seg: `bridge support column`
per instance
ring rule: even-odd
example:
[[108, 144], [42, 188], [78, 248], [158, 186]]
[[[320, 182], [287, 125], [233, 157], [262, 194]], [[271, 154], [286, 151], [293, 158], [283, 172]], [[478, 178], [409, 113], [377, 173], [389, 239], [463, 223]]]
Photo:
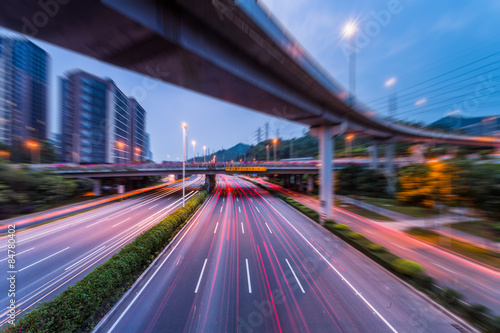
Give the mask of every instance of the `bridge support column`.
[[396, 177], [394, 166], [394, 157], [395, 143], [393, 142], [388, 142], [387, 144], [386, 142], [385, 153], [385, 174], [387, 182], [387, 191], [390, 195], [395, 193]]
[[323, 225], [326, 219], [331, 219], [332, 215], [333, 188], [332, 184], [333, 172], [333, 167], [332, 163], [333, 157], [333, 140], [334, 132], [332, 126], [323, 126], [310, 129], [312, 134], [312, 135], [318, 138], [319, 142], [320, 173], [320, 202], [321, 206], [320, 221]]
[[313, 175], [309, 174], [307, 178], [307, 192], [310, 196], [312, 194], [314, 187], [314, 179]]
[[411, 158], [412, 163], [418, 163], [420, 164], [425, 163], [425, 158], [424, 154], [427, 147], [427, 145], [425, 144], [416, 144], [410, 147]]
[[101, 194], [102, 182], [100, 178], [96, 178], [92, 179], [92, 180], [94, 184], [93, 189], [93, 196], [100, 196]]
[[303, 191], [303, 175], [298, 175], [298, 191], [301, 192]]
[[449, 155], [453, 155], [451, 156], [456, 157], [458, 153], [458, 146], [454, 145], [451, 145], [446, 148], [446, 154]]
[[208, 185], [207, 192], [209, 192], [209, 193], [215, 188], [216, 182], [216, 175], [205, 175], [205, 184]]
[[376, 142], [372, 142], [370, 149], [370, 153], [371, 157], [370, 166], [371, 169], [377, 169], [378, 167], [378, 143]]

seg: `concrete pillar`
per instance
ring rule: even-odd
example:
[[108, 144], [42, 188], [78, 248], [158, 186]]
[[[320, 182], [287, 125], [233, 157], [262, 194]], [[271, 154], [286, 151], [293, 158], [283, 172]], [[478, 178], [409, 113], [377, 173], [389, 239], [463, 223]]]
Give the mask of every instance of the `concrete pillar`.
[[307, 192], [310, 196], [312, 194], [314, 187], [314, 179], [313, 175], [309, 174], [307, 180]]
[[446, 149], [446, 154], [451, 156], [456, 157], [458, 153], [458, 146], [454, 145], [448, 145]]
[[298, 175], [298, 191], [301, 192], [303, 191], [303, 175]]
[[333, 186], [332, 185], [333, 167], [332, 163], [333, 157], [333, 131], [331, 126], [324, 126], [313, 128], [311, 132], [314, 136], [318, 138], [319, 144], [320, 172], [320, 206], [321, 204], [320, 220], [321, 224], [324, 224], [325, 219], [330, 219], [332, 215]]
[[207, 191], [210, 192], [215, 188], [216, 182], [216, 175], [205, 175], [205, 182], [208, 186], [208, 187]]
[[393, 142], [388, 142], [387, 144], [386, 142], [385, 153], [385, 174], [387, 181], [387, 191], [390, 195], [395, 193], [396, 178], [394, 166], [394, 157], [395, 143]]
[[93, 190], [94, 196], [100, 196], [101, 194], [102, 182], [100, 178], [95, 178], [93, 179], [92, 179], [94, 183]]
[[374, 141], [373, 140], [370, 149], [371, 160], [370, 164], [370, 168], [373, 169], [377, 169], [378, 167], [378, 143]]
[[419, 164], [425, 163], [425, 158], [424, 154], [427, 147], [427, 145], [423, 144], [415, 144], [410, 147], [411, 159], [412, 163], [421, 163]]
[[390, 143], [386, 143], [385, 150], [385, 172], [391, 175], [394, 171], [394, 148], [395, 150], [394, 142], [388, 142]]

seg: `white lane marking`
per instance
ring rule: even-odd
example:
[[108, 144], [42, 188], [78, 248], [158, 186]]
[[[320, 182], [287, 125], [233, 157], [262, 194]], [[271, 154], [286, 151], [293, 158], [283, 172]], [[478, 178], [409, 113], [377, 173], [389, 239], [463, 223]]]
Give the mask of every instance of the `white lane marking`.
[[62, 252], [70, 248], [71, 247], [66, 247], [66, 248], [55, 253], [30, 265], [19, 270], [18, 272], [20, 272], [39, 263], [45, 260]]
[[95, 253], [101, 250], [107, 246], [102, 246], [102, 247], [88, 255], [77, 262], [66, 268], [65, 270], [67, 270], [76, 265], [87, 258], [91, 256]]
[[222, 212], [223, 208], [223, 206], [221, 206], [220, 212]]
[[194, 293], [197, 293], [199, 288], [199, 286], [201, 282], [204, 271], [207, 261], [207, 259], [205, 259], [205, 261], [199, 277], [199, 279], [195, 289]]
[[251, 198], [250, 199], [253, 203], [253, 199]]
[[260, 209], [259, 211], [258, 207], [255, 207], [259, 213], [260, 213]]
[[309, 244], [309, 245], [336, 273], [336, 274], [340, 276], [356, 294], [356, 295], [360, 297], [367, 306], [386, 324], [394, 333], [398, 333], [398, 332], [365, 298], [358, 291], [327, 259], [323, 256], [319, 250], [312, 246], [312, 245], [309, 241], [298, 229], [293, 226], [291, 222], [287, 219], [272, 205], [261, 195], [260, 195], [264, 201], [266, 201], [271, 208], [278, 214], [303, 238], [305, 242]]
[[244, 233], [244, 226], [242, 222], [241, 221], [242, 231], [243, 235]]
[[265, 223], [270, 233], [272, 234], [272, 231], [267, 223]]
[[[34, 247], [33, 247], [29, 249], [15, 254], [15, 256], [17, 256], [24, 253], [34, 249]], [[3, 261], [9, 259], [8, 256], [7, 258], [0, 260], [1, 263]]]
[[238, 207], [239, 213], [241, 213], [241, 209], [242, 208]]
[[294, 271], [292, 267], [287, 259], [285, 259], [296, 280], [302, 292], [302, 293], [306, 293], [305, 292], [301, 284]]
[[151, 207], [147, 209], [149, 210], [159, 205], [157, 204], [156, 204]]
[[130, 217], [126, 219], [121, 222], [118, 223], [112, 226], [113, 229], [114, 227], [123, 223], [131, 219], [130, 218]]
[[214, 232], [215, 235], [216, 232], [218, 227], [218, 223], [220, 222], [217, 222]]
[[94, 223], [87, 226], [85, 227], [88, 228], [95, 225], [103, 222], [109, 219], [107, 218], [105, 218], [99, 221]]
[[237, 198], [237, 201], [239, 201], [239, 198]]
[[[191, 218], [188, 222], [190, 225], [186, 231], [175, 245], [170, 251], [164, 260], [161, 262], [152, 275], [135, 295], [133, 299], [129, 303], [125, 310], [121, 312], [119, 317], [112, 326], [107, 332], [108, 333], [112, 332], [140, 296], [148, 286], [162, 267], [163, 267], [166, 262], [182, 241], [189, 232], [201, 215], [205, 210], [208, 204], [212, 202], [213, 196], [208, 198], [197, 211], [194, 215], [198, 214], [196, 218]], [[119, 306], [121, 303], [122, 297], [115, 306], [115, 307]], [[176, 242], [177, 236], [175, 236], [172, 242]], [[146, 269], [147, 273], [151, 266]], [[100, 325], [98, 324], [94, 329], [95, 329]], [[155, 262], [160, 259], [156, 258]], [[193, 195], [197, 193], [196, 190]], [[109, 316], [109, 311], [108, 313], [106, 316]], [[163, 255], [163, 251], [160, 255]]]
[[248, 259], [246, 259], [246, 263], [247, 275], [248, 285], [249, 293], [252, 293], [251, 282], [250, 278], [249, 269]]
[[453, 271], [447, 268], [433, 262], [432, 262], [434, 265], [440, 268], [450, 272], [453, 273], [454, 273]]

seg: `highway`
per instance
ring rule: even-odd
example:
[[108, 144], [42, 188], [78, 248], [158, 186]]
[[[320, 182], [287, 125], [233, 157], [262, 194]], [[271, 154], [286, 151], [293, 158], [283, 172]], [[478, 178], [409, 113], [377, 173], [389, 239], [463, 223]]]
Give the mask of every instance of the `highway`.
[[[30, 229], [20, 231], [16, 233], [16, 265], [15, 269], [16, 283], [15, 298], [18, 312], [31, 310], [36, 303], [50, 299], [81, 279], [93, 269], [103, 263], [141, 233], [160, 221], [174, 210], [182, 206], [182, 183], [178, 182], [130, 199], [118, 202]], [[5, 275], [0, 281], [0, 290], [5, 290], [0, 297], [0, 305], [2, 309], [0, 317], [0, 326], [7, 322], [7, 314], [9, 282]], [[186, 181], [186, 198], [193, 196], [204, 182], [204, 176], [196, 176]], [[7, 272], [7, 237], [1, 237], [0, 242], [0, 250], [5, 254], [0, 257], [0, 262]]]
[[[340, 223], [346, 223], [354, 230], [362, 233], [371, 240], [384, 246], [393, 253], [404, 258], [418, 262], [424, 266], [428, 274], [436, 279], [439, 285], [456, 289], [461, 292], [469, 303], [481, 304], [491, 309], [495, 314], [500, 315], [500, 272], [481, 265], [457, 255], [420, 241], [404, 233], [391, 229], [388, 225], [392, 222], [377, 222], [350, 212], [339, 207], [334, 207], [334, 220]], [[292, 197], [303, 204], [319, 211], [319, 200], [276, 185], [258, 180], [263, 183]]]
[[405, 284], [315, 223], [298, 213], [286, 204], [246, 181], [228, 176], [218, 175], [216, 189], [184, 228], [150, 268], [99, 324], [94, 332], [456, 332], [470, 332], [464, 324], [438, 310], [435, 305], [416, 293]]

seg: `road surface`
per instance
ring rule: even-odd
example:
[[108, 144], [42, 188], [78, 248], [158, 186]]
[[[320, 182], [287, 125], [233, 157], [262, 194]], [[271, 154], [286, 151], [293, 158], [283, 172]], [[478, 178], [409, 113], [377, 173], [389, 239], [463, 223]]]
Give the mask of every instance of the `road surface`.
[[[354, 230], [362, 233], [369, 239], [384, 246], [391, 252], [401, 257], [418, 262], [424, 266], [428, 275], [436, 279], [439, 285], [456, 289], [464, 295], [466, 301], [475, 304], [482, 304], [492, 310], [495, 314], [500, 315], [500, 272], [476, 263], [454, 254], [418, 240], [404, 233], [390, 228], [390, 222], [377, 222], [350, 212], [338, 207], [334, 207], [334, 221], [347, 224]], [[279, 186], [258, 180], [263, 183], [290, 196], [296, 200], [313, 209], [319, 211], [320, 207], [319, 200], [310, 197]]]
[[[37, 302], [48, 300], [79, 280], [105, 261], [140, 234], [160, 221], [174, 210], [182, 206], [182, 183], [177, 183], [134, 198], [115, 203], [54, 222], [18, 232], [15, 236], [16, 265], [14, 269], [8, 269], [7, 244], [8, 237], [0, 237], [0, 250], [3, 254], [0, 258], [0, 263], [5, 269], [0, 282], [0, 290], [6, 291], [0, 295], [0, 326], [7, 322], [7, 307], [11, 298], [8, 294], [9, 286], [8, 275], [15, 275], [15, 299], [17, 306], [17, 312], [31, 310]], [[197, 192], [204, 181], [202, 176], [196, 176], [187, 181], [186, 197], [189, 198]]]
[[268, 193], [241, 179], [218, 175], [217, 185], [214, 192], [177, 237], [145, 274], [108, 314], [94, 331], [99, 332], [361, 332], [450, 332], [469, 331], [462, 323], [446, 315], [395, 277], [325, 230]]

